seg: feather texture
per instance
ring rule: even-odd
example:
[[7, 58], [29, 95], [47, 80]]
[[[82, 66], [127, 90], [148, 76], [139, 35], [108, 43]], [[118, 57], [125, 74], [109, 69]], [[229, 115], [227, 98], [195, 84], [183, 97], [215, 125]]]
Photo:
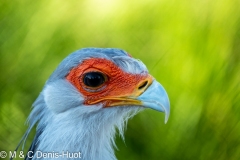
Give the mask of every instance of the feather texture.
[[[137, 106], [125, 106], [109, 108], [103, 108], [102, 104], [87, 106], [83, 104], [83, 97], [76, 89], [73, 85], [68, 82], [65, 78], [69, 71], [86, 59], [94, 57], [107, 59], [113, 62], [126, 72], [130, 73], [139, 74], [148, 72], [146, 66], [141, 61], [131, 58], [125, 51], [117, 49], [105, 49], [87, 48], [74, 52], [62, 61], [46, 83], [43, 90], [33, 105], [33, 109], [28, 119], [29, 127], [23, 138], [24, 143], [33, 126], [37, 124], [37, 132], [30, 148], [29, 151], [53, 152], [57, 153], [68, 152], [72, 153], [77, 152], [81, 152], [81, 159], [88, 160], [112, 160], [116, 159], [114, 152], [115, 143], [114, 142], [116, 132], [116, 128], [123, 139], [124, 131], [128, 119], [135, 115], [139, 111], [143, 109], [143, 107]], [[28, 159], [37, 159], [36, 154], [33, 157]], [[64, 157], [63, 159], [73, 159]]]

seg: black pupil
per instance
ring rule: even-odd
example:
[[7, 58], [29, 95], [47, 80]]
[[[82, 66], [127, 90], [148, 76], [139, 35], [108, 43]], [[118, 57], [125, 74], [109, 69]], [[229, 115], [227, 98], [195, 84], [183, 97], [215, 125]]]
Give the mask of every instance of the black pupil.
[[85, 75], [83, 79], [85, 85], [91, 87], [97, 87], [104, 83], [105, 81], [103, 74], [98, 72], [90, 72], [86, 74]]

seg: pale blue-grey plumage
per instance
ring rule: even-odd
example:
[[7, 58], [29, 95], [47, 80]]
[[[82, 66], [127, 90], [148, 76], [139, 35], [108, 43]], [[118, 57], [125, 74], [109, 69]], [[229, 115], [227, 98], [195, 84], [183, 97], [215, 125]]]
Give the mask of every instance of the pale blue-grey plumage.
[[[119, 49], [105, 48], [86, 48], [77, 51], [71, 54], [62, 61], [47, 81], [42, 91], [36, 101], [34, 102], [32, 111], [28, 119], [29, 127], [22, 140], [25, 141], [33, 126], [37, 124], [37, 132], [29, 150], [32, 151], [40, 150], [44, 152], [50, 152], [52, 151], [59, 152], [63, 150], [73, 152], [82, 152], [82, 159], [92, 160], [96, 159], [101, 160], [105, 160], [116, 159], [114, 152], [114, 148], [115, 144], [114, 139], [116, 128], [118, 129], [121, 136], [123, 137], [124, 126], [129, 118], [136, 114], [140, 110], [144, 108], [143, 106], [124, 106], [108, 108], [103, 108], [102, 103], [86, 107], [83, 103], [83, 97], [79, 91], [69, 82], [64, 78], [67, 76], [71, 69], [77, 66], [84, 60], [90, 58], [102, 58], [110, 60], [126, 72], [136, 74], [143, 74], [148, 73], [146, 66], [140, 61], [130, 57], [125, 51]], [[144, 94], [138, 98], [145, 101], [146, 107], [152, 108], [166, 113], [166, 121], [169, 115], [169, 102], [168, 97], [164, 89], [159, 85], [154, 82]], [[25, 159], [37, 159], [36, 154], [34, 157]], [[154, 89], [156, 89], [156, 94], [153, 95]], [[150, 101], [145, 99], [150, 98]]]

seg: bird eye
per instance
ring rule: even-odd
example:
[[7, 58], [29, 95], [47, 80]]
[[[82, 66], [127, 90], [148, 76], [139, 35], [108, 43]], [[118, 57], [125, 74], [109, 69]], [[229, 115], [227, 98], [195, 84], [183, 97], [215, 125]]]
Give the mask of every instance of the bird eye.
[[93, 87], [93, 88], [101, 86], [106, 80], [106, 76], [100, 72], [89, 72], [85, 74], [83, 78], [83, 83], [88, 87]]

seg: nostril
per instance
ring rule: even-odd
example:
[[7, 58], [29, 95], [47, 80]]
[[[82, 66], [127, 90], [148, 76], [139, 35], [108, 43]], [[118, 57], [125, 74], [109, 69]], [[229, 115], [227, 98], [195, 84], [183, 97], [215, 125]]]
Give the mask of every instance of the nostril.
[[146, 81], [142, 83], [138, 88], [139, 90], [143, 89], [146, 85], [147, 87], [148, 82], [149, 81]]

